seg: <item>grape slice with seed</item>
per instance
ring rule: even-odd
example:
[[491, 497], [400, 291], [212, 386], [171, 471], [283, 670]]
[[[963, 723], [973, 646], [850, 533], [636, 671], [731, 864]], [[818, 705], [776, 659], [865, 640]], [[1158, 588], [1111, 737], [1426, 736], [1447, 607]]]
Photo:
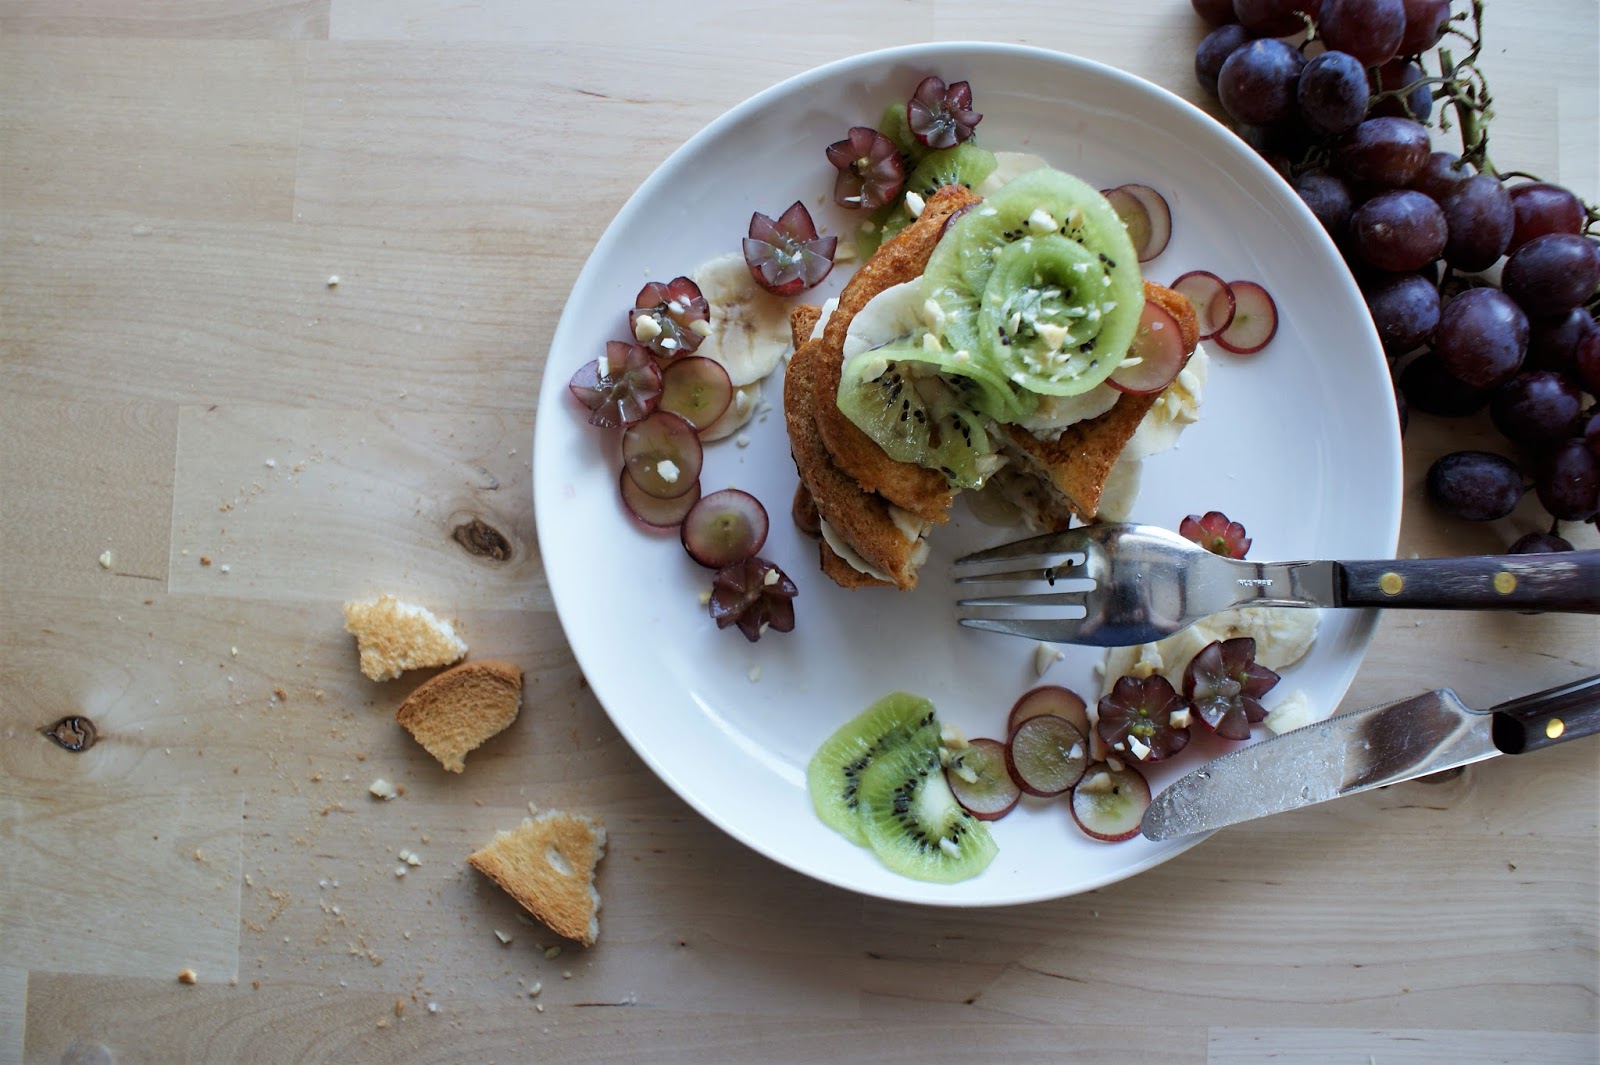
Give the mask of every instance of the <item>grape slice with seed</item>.
[[1034, 717], [1050, 714], [1066, 719], [1087, 736], [1090, 729], [1086, 702], [1080, 695], [1068, 688], [1058, 685], [1041, 685], [1026, 692], [1015, 702], [1008, 716], [1007, 731], [1008, 736], [1023, 722]]
[[710, 427], [727, 411], [735, 392], [726, 369], [718, 362], [702, 356], [685, 356], [670, 362], [662, 374], [662, 389], [658, 408], [681, 416], [700, 432]]
[[622, 444], [625, 471], [643, 492], [660, 499], [673, 499], [686, 493], [696, 486], [703, 462], [703, 448], [694, 427], [680, 415], [658, 410], [624, 430]]
[[1021, 790], [1010, 774], [1006, 764], [1004, 743], [991, 738], [977, 738], [969, 741], [968, 746], [952, 753], [945, 769], [947, 782], [958, 803], [972, 815], [982, 820], [996, 820], [1012, 810], [1020, 800]]
[[646, 493], [634, 480], [625, 467], [619, 474], [620, 495], [631, 516], [646, 527], [656, 530], [666, 530], [678, 528], [690, 510], [701, 497], [700, 486], [697, 480], [687, 492], [669, 499], [662, 499]]
[[1011, 734], [1005, 747], [1007, 767], [1019, 787], [1031, 795], [1046, 797], [1064, 793], [1078, 781], [1089, 761], [1087, 740], [1084, 734], [1064, 718], [1046, 714], [1023, 721]]
[[714, 492], [701, 498], [688, 513], [683, 522], [681, 537], [684, 548], [694, 560], [707, 568], [720, 569], [746, 560], [757, 554], [765, 542], [769, 526], [768, 515], [762, 504], [753, 495], [738, 489], [729, 488]]
[[1189, 300], [1197, 315], [1201, 340], [1211, 339], [1228, 328], [1235, 314], [1236, 299], [1230, 286], [1217, 275], [1208, 271], [1196, 270], [1183, 274], [1172, 283], [1171, 288]]
[[1148, 783], [1138, 770], [1127, 766], [1115, 770], [1106, 763], [1095, 763], [1087, 768], [1072, 794], [1071, 809], [1074, 820], [1085, 833], [1098, 840], [1116, 842], [1131, 838], [1139, 832], [1143, 815], [1150, 805], [1151, 795]]
[[1278, 322], [1276, 304], [1263, 286], [1251, 281], [1232, 281], [1227, 284], [1234, 295], [1236, 303], [1234, 316], [1228, 327], [1214, 337], [1218, 345], [1235, 354], [1253, 354], [1265, 347], [1276, 333]]
[[1153, 188], [1140, 184], [1124, 184], [1102, 192], [1126, 227], [1140, 263], [1148, 262], [1160, 255], [1170, 241], [1172, 226], [1170, 209], [1164, 197]]
[[1119, 391], [1134, 394], [1148, 394], [1162, 390], [1174, 380], [1187, 362], [1188, 354], [1184, 344], [1181, 327], [1171, 313], [1153, 301], [1147, 300], [1132, 342], [1123, 361], [1109, 377], [1106, 382]]

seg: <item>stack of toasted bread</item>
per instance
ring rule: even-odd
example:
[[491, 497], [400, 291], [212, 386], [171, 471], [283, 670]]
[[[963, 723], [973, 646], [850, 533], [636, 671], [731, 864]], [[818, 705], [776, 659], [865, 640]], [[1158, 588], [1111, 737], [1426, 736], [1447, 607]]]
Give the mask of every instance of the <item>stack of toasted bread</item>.
[[[949, 520], [956, 492], [943, 473], [892, 458], [837, 407], [845, 341], [852, 319], [872, 298], [890, 287], [922, 276], [933, 250], [953, 218], [980, 200], [964, 186], [951, 184], [929, 198], [917, 219], [880, 247], [846, 285], [824, 323], [822, 307], [797, 306], [790, 320], [795, 350], [785, 379], [784, 408], [792, 455], [800, 478], [793, 509], [798, 526], [818, 536], [821, 568], [834, 582], [849, 588], [883, 586], [911, 590], [926, 554], [928, 530]], [[1091, 522], [1099, 513], [1101, 494], [1114, 463], [1161, 393], [1128, 394], [1099, 416], [1069, 425], [1051, 440], [1012, 425], [998, 427], [998, 441], [1008, 461], [997, 476], [1001, 487], [1041, 528], [1065, 529], [1074, 517]], [[1181, 328], [1185, 350], [1192, 352], [1200, 339], [1197, 318], [1187, 298], [1147, 281], [1144, 294], [1170, 312]]]

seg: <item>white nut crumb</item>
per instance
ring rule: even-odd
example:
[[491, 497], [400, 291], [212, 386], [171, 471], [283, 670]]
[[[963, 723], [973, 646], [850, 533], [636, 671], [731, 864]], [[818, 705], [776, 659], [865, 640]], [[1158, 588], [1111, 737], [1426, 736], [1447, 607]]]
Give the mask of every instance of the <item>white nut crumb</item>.
[[493, 933], [502, 945], [509, 945], [513, 940], [512, 936], [496, 928]]
[[1051, 644], [1040, 642], [1034, 647], [1033, 664], [1036, 677], [1041, 677], [1055, 662], [1063, 660], [1066, 655], [1058, 648]]
[[231, 572], [231, 565], [224, 563], [219, 566], [219, 571], [224, 574]]
[[407, 867], [404, 865], [395, 866], [394, 875], [397, 878], [404, 878], [407, 874]]
[[544, 1005], [541, 1003], [536, 1003], [536, 1010], [541, 1013], [545, 1012], [544, 1011]]
[[741, 433], [736, 436], [735, 441], [736, 445], [741, 448], [749, 447], [750, 442], [749, 435]]
[[439, 1007], [438, 1003], [434, 1001], [427, 1002], [427, 1011], [431, 1014], [435, 1014], [439, 1013]]
[[698, 596], [698, 600], [700, 605], [704, 606], [709, 604], [712, 597], [712, 591], [709, 587], [701, 590]]
[[761, 668], [758, 664], [749, 668], [747, 675], [749, 680], [753, 683], [759, 683], [761, 676]]
[[527, 989], [529, 997], [538, 997], [542, 991], [542, 982], [537, 981]]
[[564, 979], [570, 980], [573, 976], [572, 970], [565, 970], [562, 975]]
[[553, 959], [559, 956], [562, 951], [561, 945], [554, 945], [544, 949], [544, 956], [548, 959]]
[[326, 283], [327, 287], [332, 288], [336, 287], [340, 282], [340, 277], [337, 275], [330, 275], [327, 279]]
[[238, 653], [238, 648], [235, 646], [230, 646], [230, 655], [233, 657], [237, 657]]
[[106, 550], [98, 557], [99, 565], [104, 569], [110, 569], [113, 561], [113, 556], [111, 550]]
[[368, 789], [370, 794], [379, 799], [387, 801], [396, 797], [397, 792], [393, 784], [383, 778], [377, 778], [370, 784]]

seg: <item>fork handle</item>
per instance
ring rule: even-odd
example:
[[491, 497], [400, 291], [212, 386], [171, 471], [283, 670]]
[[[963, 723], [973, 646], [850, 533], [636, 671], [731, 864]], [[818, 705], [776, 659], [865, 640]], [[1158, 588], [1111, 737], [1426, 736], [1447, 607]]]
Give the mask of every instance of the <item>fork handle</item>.
[[1495, 609], [1600, 613], [1600, 550], [1427, 559], [1352, 561], [1337, 562], [1335, 585], [1342, 606], [1437, 609]]

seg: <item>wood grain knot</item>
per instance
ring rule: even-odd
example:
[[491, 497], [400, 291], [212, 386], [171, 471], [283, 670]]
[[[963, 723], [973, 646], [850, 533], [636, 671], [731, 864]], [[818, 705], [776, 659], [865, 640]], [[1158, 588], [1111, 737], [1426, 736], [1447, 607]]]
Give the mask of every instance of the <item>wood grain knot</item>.
[[80, 715], [69, 715], [48, 726], [42, 728], [40, 732], [68, 752], [79, 753], [92, 747], [98, 739], [98, 731], [91, 719]]
[[512, 553], [511, 543], [501, 532], [478, 517], [455, 526], [451, 537], [470, 554], [500, 562], [510, 560]]

